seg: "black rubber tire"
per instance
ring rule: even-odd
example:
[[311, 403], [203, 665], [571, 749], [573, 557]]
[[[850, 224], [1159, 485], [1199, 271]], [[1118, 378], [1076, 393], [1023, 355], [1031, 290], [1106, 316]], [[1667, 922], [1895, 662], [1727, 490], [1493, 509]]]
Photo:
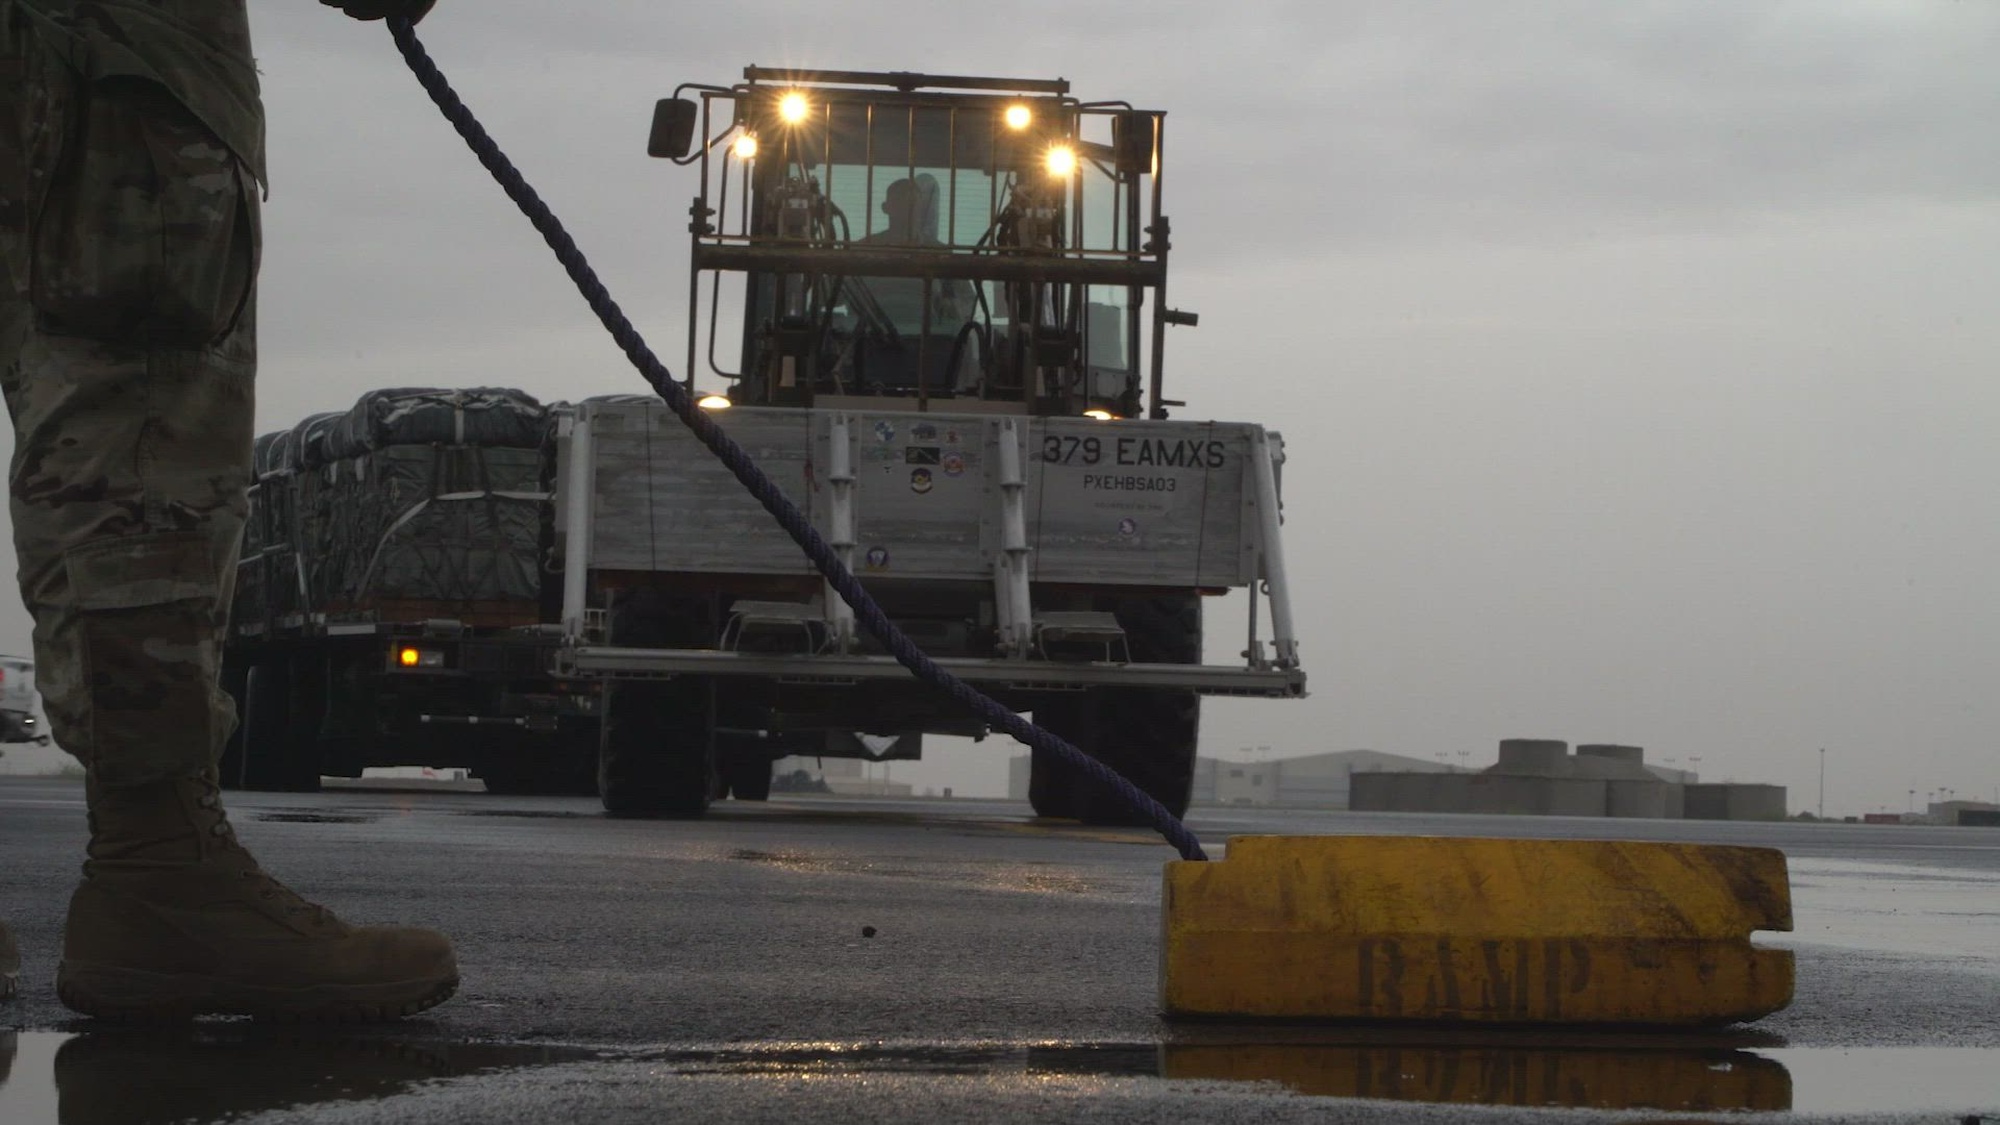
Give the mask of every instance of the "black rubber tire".
[[[715, 769], [712, 685], [703, 677], [685, 676], [663, 681], [614, 682], [607, 685], [598, 748], [598, 792], [605, 811], [613, 817], [698, 818], [706, 813], [719, 780]], [[613, 644], [657, 647], [707, 645], [715, 641], [706, 604], [694, 599], [674, 598], [653, 590], [622, 591], [611, 606], [610, 635]]]
[[[1198, 743], [1200, 699], [1193, 691], [1161, 688], [1106, 688], [1053, 698], [1035, 710], [1035, 722], [1123, 775], [1177, 817], [1184, 815], [1190, 802]], [[1201, 646], [1201, 607], [1198, 595], [1119, 600], [1110, 607], [1124, 628], [1133, 661], [1149, 663], [1199, 663]], [[1151, 822], [1125, 805], [1114, 792], [1038, 750], [1031, 756], [1030, 801], [1039, 816], [1075, 818], [1096, 825], [1143, 825]]]
[[324, 757], [321, 736], [328, 708], [328, 662], [323, 652], [296, 653], [291, 662], [291, 682], [283, 768], [280, 785], [283, 792], [319, 792]]
[[[281, 655], [267, 656], [247, 670], [244, 691], [244, 715], [241, 721], [240, 760], [237, 782], [243, 789], [257, 791], [306, 791], [302, 777], [304, 770], [296, 759], [297, 732], [305, 723], [293, 705], [303, 683], [294, 672], [294, 659]], [[311, 789], [317, 790], [317, 764], [312, 766]], [[314, 712], [310, 698], [304, 700], [307, 712]], [[317, 713], [308, 715], [316, 728]]]
[[727, 781], [729, 795], [738, 800], [762, 802], [769, 800], [773, 778], [773, 761], [760, 752], [725, 756], [721, 762], [721, 770]]
[[220, 669], [219, 688], [234, 702], [236, 721], [217, 762], [217, 772], [220, 786], [224, 789], [240, 789], [243, 766], [243, 745], [246, 709], [246, 690], [249, 666], [246, 660], [225, 653]]
[[698, 818], [707, 812], [716, 781], [709, 741], [705, 682], [662, 681], [611, 684], [606, 694], [598, 757], [598, 790], [605, 811], [615, 817]]

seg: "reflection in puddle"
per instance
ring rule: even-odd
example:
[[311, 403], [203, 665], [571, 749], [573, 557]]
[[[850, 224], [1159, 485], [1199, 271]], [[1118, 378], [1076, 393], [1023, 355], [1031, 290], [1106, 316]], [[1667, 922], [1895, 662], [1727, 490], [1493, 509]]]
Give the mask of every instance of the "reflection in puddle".
[[1742, 1050], [1588, 1050], [1487, 1047], [1432, 1048], [1413, 1046], [1268, 1046], [1166, 1047], [1162, 1053], [1161, 1075], [1168, 1078], [1278, 1082], [1310, 1096], [1506, 1106], [1693, 1111], [1784, 1111], [1793, 1108], [1792, 1080], [1784, 1064]]
[[1030, 1082], [1048, 1075], [1278, 1084], [1304, 1096], [1474, 1105], [1681, 1112], [1990, 1112], [2000, 1105], [1990, 1077], [2000, 1068], [2000, 1051], [1973, 1049], [1788, 1049], [1758, 1037], [1539, 1036], [1502, 1032], [1454, 1035], [1449, 1042], [1337, 1032], [1311, 1036], [1316, 1042], [1195, 1042], [933, 1046], [823, 1043], [632, 1051], [442, 1042], [412, 1037], [287, 1031], [248, 1024], [220, 1024], [176, 1031], [114, 1031], [74, 1035], [0, 1032], [0, 1120], [12, 1125], [163, 1125], [168, 1122], [216, 1122], [268, 1110], [390, 1098], [435, 1080], [566, 1064], [596, 1066], [641, 1063], [655, 1073], [745, 1079], [859, 1075], [1019, 1077]]
[[0, 1120], [12, 1125], [157, 1125], [221, 1120], [257, 1112], [334, 1102], [379, 1100], [429, 1080], [596, 1058], [595, 1052], [554, 1047], [445, 1043], [287, 1030], [260, 1025], [226, 1024], [177, 1029], [126, 1029], [77, 1035], [0, 1032]]

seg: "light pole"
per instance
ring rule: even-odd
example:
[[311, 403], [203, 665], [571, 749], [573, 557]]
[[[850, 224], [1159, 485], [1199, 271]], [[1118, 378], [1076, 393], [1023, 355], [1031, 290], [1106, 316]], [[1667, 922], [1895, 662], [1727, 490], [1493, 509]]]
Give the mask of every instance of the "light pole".
[[1824, 805], [1825, 791], [1825, 777], [1826, 751], [1823, 746], [1819, 751], [1819, 779], [1818, 816], [1820, 820], [1825, 820], [1825, 809]]

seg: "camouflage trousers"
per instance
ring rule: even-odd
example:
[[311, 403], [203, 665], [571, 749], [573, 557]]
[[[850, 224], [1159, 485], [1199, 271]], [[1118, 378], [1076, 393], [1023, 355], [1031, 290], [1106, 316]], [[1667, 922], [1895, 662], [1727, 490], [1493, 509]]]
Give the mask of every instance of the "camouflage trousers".
[[137, 785], [209, 769], [235, 723], [234, 706], [217, 687], [220, 656], [245, 512], [253, 421], [254, 293], [259, 245], [257, 191], [239, 161], [164, 88], [137, 79], [84, 82], [0, 6], [0, 229], [8, 283], [0, 295], [0, 386], [15, 427], [9, 502], [22, 596], [33, 619], [37, 676], [55, 740], [82, 761], [98, 786]]

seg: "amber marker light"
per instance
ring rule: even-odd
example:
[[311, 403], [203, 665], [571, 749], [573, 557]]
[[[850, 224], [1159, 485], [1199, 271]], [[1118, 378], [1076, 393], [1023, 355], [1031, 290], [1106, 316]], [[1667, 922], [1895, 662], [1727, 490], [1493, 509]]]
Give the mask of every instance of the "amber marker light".
[[406, 647], [400, 650], [398, 656], [399, 663], [405, 667], [417, 667], [420, 661], [421, 655], [419, 649]]

